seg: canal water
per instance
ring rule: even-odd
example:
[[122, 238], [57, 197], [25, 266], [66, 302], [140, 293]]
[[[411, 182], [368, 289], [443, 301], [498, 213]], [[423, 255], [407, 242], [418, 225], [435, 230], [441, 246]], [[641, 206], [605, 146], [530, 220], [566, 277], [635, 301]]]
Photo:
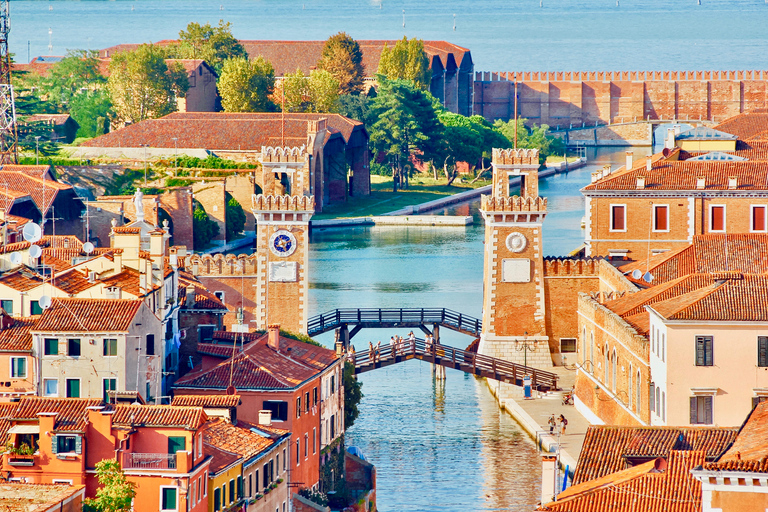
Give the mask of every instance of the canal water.
[[[443, 386], [433, 381], [429, 364], [412, 361], [361, 375], [364, 395], [358, 420], [347, 434], [347, 444], [359, 447], [378, 470], [378, 501], [382, 511], [530, 511], [539, 500], [540, 462], [533, 443], [509, 416], [501, 412], [482, 381], [451, 369]], [[478, 211], [479, 200], [450, 208], [442, 213], [473, 215], [476, 224], [465, 228], [397, 227], [313, 230], [311, 241], [310, 315], [343, 307], [445, 307], [480, 318], [481, 312], [484, 226]], [[608, 163], [623, 165], [624, 150], [592, 152], [588, 167], [542, 180], [540, 194], [549, 198], [544, 230], [544, 254], [565, 256], [584, 241], [580, 225], [585, 210], [579, 189], [590, 182], [590, 173]], [[391, 334], [407, 335], [407, 330], [362, 330], [353, 340], [357, 349], [367, 348], [368, 341], [387, 343]], [[444, 329], [441, 333], [442, 342], [463, 348], [473, 339]], [[331, 346], [334, 335], [328, 333], [317, 338]]]

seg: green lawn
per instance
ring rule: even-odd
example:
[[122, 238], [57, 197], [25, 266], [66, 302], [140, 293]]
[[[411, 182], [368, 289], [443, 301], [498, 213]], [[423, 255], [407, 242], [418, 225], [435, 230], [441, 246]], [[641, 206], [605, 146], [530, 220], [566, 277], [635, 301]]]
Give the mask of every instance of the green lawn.
[[346, 203], [334, 204], [325, 207], [323, 213], [314, 215], [313, 219], [318, 220], [336, 218], [361, 217], [380, 215], [412, 205], [419, 204], [490, 184], [488, 181], [479, 181], [473, 184], [462, 182], [457, 179], [451, 186], [447, 186], [445, 178], [435, 181], [432, 177], [420, 176], [412, 178], [409, 190], [399, 190], [395, 193], [392, 192], [392, 178], [375, 175], [371, 175], [371, 195], [362, 197], [351, 197]]

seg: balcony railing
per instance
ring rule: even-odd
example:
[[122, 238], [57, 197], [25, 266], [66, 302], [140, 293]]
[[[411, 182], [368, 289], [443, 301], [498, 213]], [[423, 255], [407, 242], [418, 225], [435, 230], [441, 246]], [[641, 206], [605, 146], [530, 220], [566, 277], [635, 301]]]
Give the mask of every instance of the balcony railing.
[[135, 469], [158, 470], [176, 470], [176, 454], [150, 453], [124, 453], [123, 458], [123, 469]]

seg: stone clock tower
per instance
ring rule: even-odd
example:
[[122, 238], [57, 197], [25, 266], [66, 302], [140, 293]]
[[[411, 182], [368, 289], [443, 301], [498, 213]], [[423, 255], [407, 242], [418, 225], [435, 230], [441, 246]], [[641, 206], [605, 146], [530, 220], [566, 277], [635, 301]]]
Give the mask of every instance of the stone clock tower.
[[256, 251], [257, 263], [255, 324], [257, 329], [266, 329], [271, 324], [279, 324], [282, 329], [298, 333], [307, 333], [307, 323], [309, 222], [315, 210], [314, 196], [309, 195], [309, 175], [302, 175], [308, 157], [302, 148], [262, 148], [262, 165], [265, 173], [292, 171], [291, 182], [293, 195], [254, 195], [252, 203], [252, 210], [256, 220], [257, 230]]
[[[531, 366], [546, 368], [552, 366], [545, 323], [544, 271], [542, 249], [542, 225], [547, 212], [547, 200], [538, 196], [538, 176], [539, 160], [538, 149], [494, 149], [492, 158], [493, 172], [492, 195], [482, 197], [481, 210], [485, 223], [483, 314], [483, 331], [479, 348], [480, 353]], [[511, 195], [509, 182], [512, 177], [520, 177], [520, 196]]]

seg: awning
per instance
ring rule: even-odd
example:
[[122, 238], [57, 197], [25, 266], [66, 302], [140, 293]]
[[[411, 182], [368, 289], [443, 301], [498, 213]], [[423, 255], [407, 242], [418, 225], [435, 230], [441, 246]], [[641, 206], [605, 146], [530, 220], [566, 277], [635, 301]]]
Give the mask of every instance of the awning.
[[10, 428], [8, 432], [11, 434], [40, 434], [40, 429], [39, 425], [15, 425]]

